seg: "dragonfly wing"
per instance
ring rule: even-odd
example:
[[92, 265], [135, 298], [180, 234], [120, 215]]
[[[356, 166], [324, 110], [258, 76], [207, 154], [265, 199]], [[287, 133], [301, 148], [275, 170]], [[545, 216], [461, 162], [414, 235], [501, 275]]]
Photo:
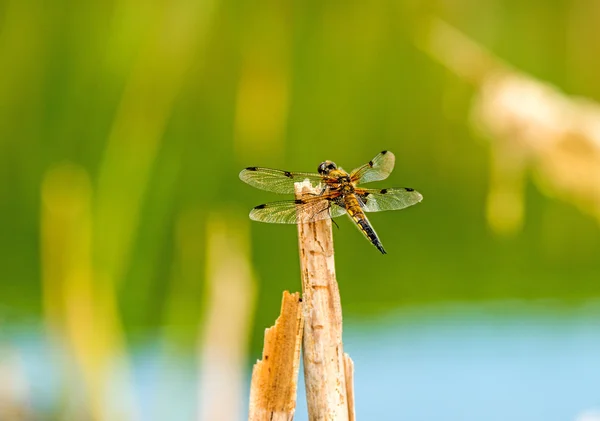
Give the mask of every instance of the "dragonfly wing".
[[304, 199], [274, 202], [269, 203], [257, 206], [253, 208], [249, 215], [252, 220], [269, 223], [291, 224], [295, 224], [316, 221], [340, 216], [346, 213], [346, 209], [336, 204], [334, 200], [317, 196]]
[[322, 177], [318, 174], [286, 171], [260, 167], [248, 167], [240, 172], [239, 176], [241, 180], [252, 186], [262, 190], [283, 194], [294, 194], [294, 183], [303, 181], [307, 179], [315, 186], [322, 182]]
[[395, 157], [393, 153], [389, 151], [383, 151], [366, 164], [353, 170], [350, 175], [352, 181], [357, 184], [383, 180], [387, 178], [391, 173], [395, 164]]
[[375, 212], [391, 210], [399, 210], [419, 203], [424, 198], [421, 194], [413, 189], [409, 188], [372, 189], [358, 189], [354, 192], [359, 198], [362, 203], [363, 210], [367, 212]]

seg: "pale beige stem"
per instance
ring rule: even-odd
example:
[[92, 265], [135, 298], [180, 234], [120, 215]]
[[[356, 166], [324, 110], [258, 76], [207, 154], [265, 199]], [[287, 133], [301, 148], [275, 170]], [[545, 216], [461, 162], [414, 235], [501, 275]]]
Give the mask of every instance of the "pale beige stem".
[[355, 407], [354, 384], [354, 364], [352, 360], [347, 353], [344, 353], [345, 371], [346, 387], [347, 393], [348, 405], [349, 421], [355, 421]]
[[283, 297], [280, 315], [273, 327], [266, 329], [262, 359], [254, 365], [252, 376], [250, 396], [249, 421], [293, 421], [296, 403], [296, 395], [303, 325], [302, 312], [302, 302], [298, 293], [291, 294], [285, 290]]
[[[346, 389], [345, 362], [342, 339], [342, 314], [340, 297], [335, 272], [333, 242], [330, 219], [320, 221], [298, 224], [300, 261], [303, 292], [304, 335], [303, 340], [303, 358], [309, 421], [345, 421], [350, 419], [348, 408], [348, 398]], [[309, 182], [296, 183], [296, 198], [302, 197], [306, 194], [319, 194], [320, 190], [312, 187]]]
[[[239, 419], [239, 415], [242, 411], [242, 399], [245, 367], [247, 352], [247, 340], [254, 312], [254, 299], [256, 291], [248, 247], [249, 237], [247, 222], [238, 220], [224, 212], [214, 212], [206, 223], [207, 242], [204, 248], [207, 252], [206, 262], [205, 313], [199, 330], [198, 403], [199, 403], [197, 421], [234, 421]], [[191, 229], [190, 219], [181, 222], [181, 240], [185, 242], [182, 246], [182, 269], [190, 270], [190, 263], [184, 261], [194, 255], [194, 246], [188, 233]]]

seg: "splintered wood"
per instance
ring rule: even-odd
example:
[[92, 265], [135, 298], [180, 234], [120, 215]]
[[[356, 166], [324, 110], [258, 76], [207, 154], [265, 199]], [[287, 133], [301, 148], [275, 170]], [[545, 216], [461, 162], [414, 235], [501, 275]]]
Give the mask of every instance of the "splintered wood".
[[346, 386], [348, 405], [349, 421], [355, 421], [355, 409], [354, 384], [354, 364], [352, 360], [347, 353], [344, 353], [345, 372]]
[[[303, 292], [303, 310], [304, 322], [303, 345], [303, 358], [309, 421], [339, 421], [354, 420], [354, 398], [352, 392], [353, 363], [344, 353], [342, 339], [342, 313], [340, 297], [335, 272], [333, 241], [330, 218], [320, 221], [298, 224], [300, 260]], [[312, 187], [306, 180], [304, 183], [296, 183], [296, 197], [319, 194], [320, 190]]]
[[254, 365], [251, 383], [249, 421], [289, 421], [293, 420], [296, 402], [296, 394], [303, 324], [302, 309], [302, 302], [298, 293], [291, 294], [285, 290], [283, 296], [280, 316], [273, 327], [266, 329], [262, 359]]

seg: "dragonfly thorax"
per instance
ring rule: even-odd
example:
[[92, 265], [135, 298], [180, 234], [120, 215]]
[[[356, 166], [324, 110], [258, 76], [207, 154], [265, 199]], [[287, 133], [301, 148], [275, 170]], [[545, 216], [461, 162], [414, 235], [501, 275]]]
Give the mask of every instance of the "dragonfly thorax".
[[330, 171], [327, 177], [326, 183], [334, 190], [336, 190], [343, 194], [350, 194], [354, 192], [355, 188], [354, 184], [352, 183], [351, 178], [347, 172], [340, 168]]

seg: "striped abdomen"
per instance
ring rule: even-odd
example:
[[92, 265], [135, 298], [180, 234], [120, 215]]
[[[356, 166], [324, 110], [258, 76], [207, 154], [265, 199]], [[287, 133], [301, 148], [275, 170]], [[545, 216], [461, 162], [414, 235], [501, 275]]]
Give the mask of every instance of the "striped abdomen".
[[347, 213], [356, 224], [361, 231], [369, 240], [382, 254], [387, 254], [381, 243], [378, 237], [367, 218], [359, 203], [358, 199], [352, 194], [348, 194], [344, 199]]

